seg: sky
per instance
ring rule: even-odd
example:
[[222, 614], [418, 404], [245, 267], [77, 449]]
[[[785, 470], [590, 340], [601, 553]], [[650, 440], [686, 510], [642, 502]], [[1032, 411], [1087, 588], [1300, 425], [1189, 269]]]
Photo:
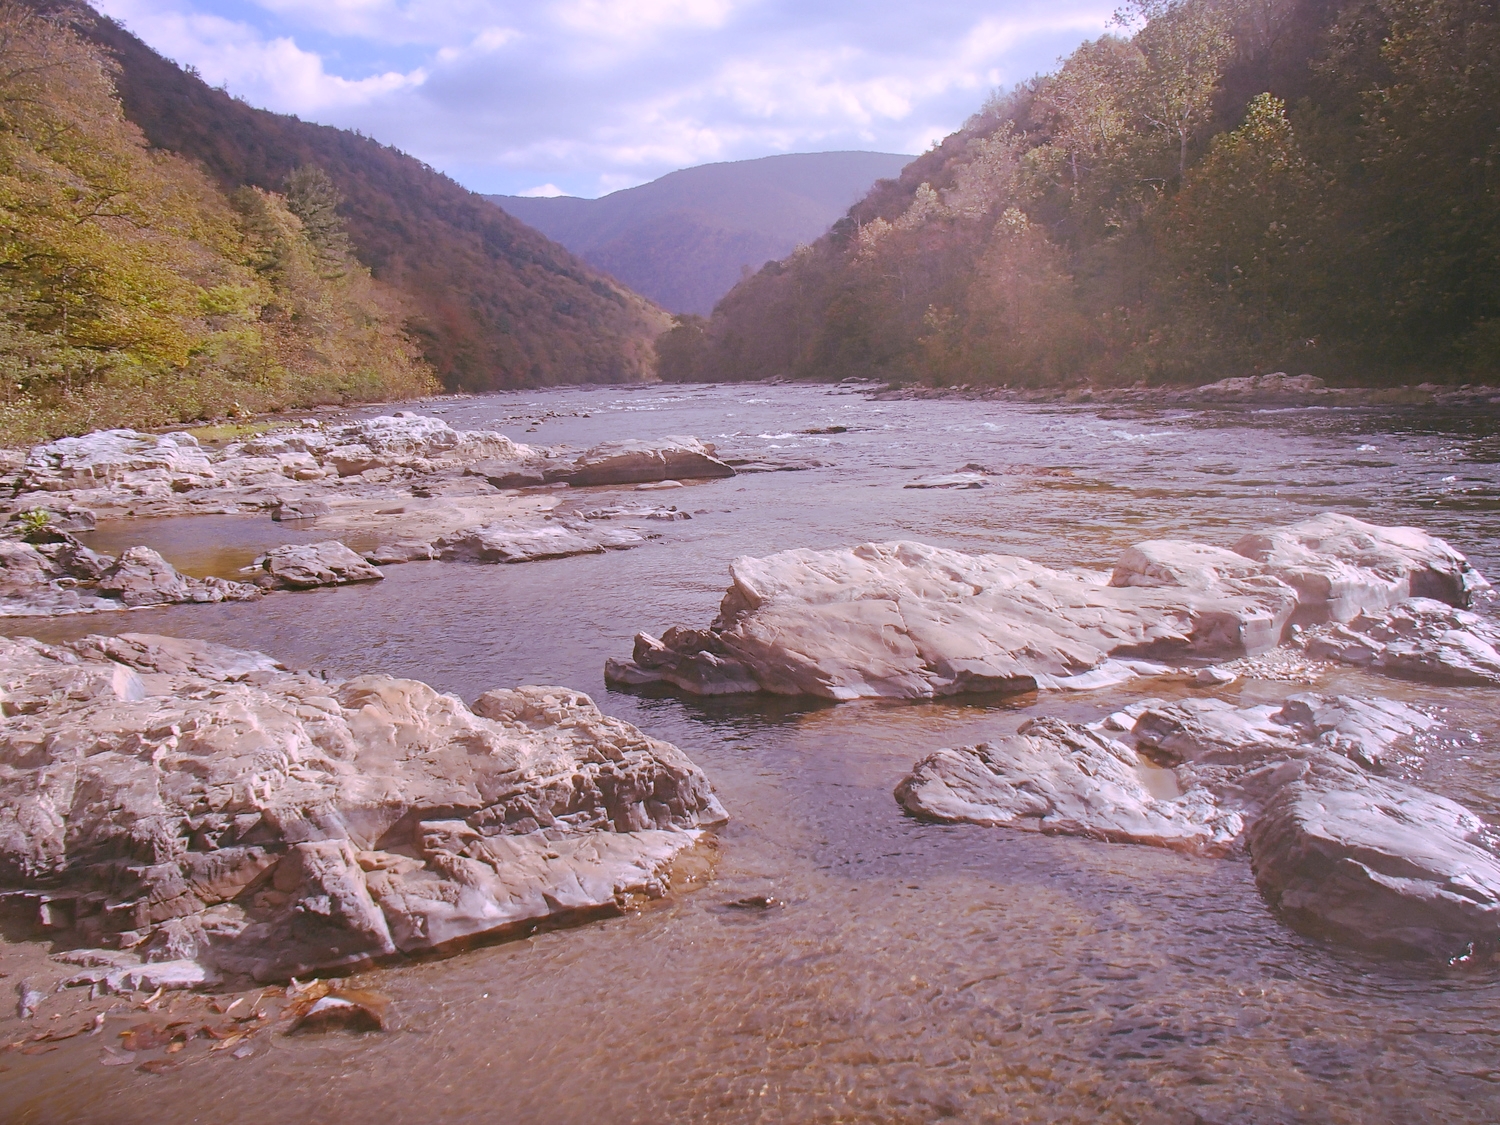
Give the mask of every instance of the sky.
[[476, 192], [596, 197], [688, 166], [784, 153], [855, 149], [917, 154], [960, 126], [992, 91], [1051, 68], [1078, 43], [1105, 30], [1116, 0], [511, 0], [91, 0], [158, 51], [254, 105], [361, 132], [413, 154]]

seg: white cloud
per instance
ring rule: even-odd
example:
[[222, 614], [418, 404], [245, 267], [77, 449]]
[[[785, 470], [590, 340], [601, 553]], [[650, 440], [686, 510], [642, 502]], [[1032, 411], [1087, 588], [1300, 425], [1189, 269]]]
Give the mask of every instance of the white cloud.
[[1048, 67], [1082, 38], [1105, 30], [1115, 0], [924, 0], [676, 0], [318, 0], [97, 0], [155, 47], [256, 104], [364, 131], [415, 155], [481, 191], [554, 190], [583, 195], [632, 186], [684, 165], [794, 151], [847, 148], [918, 152], [962, 123], [994, 88]]
[[568, 194], [555, 184], [547, 183], [518, 191], [516, 195], [527, 198], [555, 198]]
[[327, 73], [322, 57], [302, 49], [289, 37], [264, 38], [248, 25], [214, 16], [161, 10], [137, 0], [97, 0], [99, 10], [119, 20], [161, 52], [180, 61], [192, 63], [210, 84], [226, 86], [230, 91], [268, 109], [308, 116], [324, 111], [365, 106], [385, 96], [419, 87], [428, 74], [421, 66], [405, 73], [390, 71], [353, 79]]
[[553, 8], [557, 22], [568, 29], [588, 35], [625, 40], [632, 40], [663, 29], [684, 27], [717, 28], [723, 26], [736, 6], [732, 0], [564, 0]]

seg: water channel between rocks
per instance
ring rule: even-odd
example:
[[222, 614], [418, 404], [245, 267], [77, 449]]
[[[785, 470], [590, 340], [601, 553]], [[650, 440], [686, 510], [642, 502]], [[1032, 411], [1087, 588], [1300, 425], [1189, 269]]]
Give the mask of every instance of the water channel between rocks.
[[[296, 667], [409, 675], [471, 700], [488, 687], [560, 683], [587, 690], [604, 709], [678, 745], [706, 771], [733, 819], [714, 841], [715, 877], [634, 915], [363, 975], [395, 1001], [395, 1031], [283, 1038], [245, 1061], [218, 1057], [159, 1075], [99, 1066], [97, 1043], [76, 1039], [45, 1055], [0, 1057], [0, 1120], [20, 1122], [502, 1121], [507, 1122], [975, 1121], [1442, 1122], [1500, 1118], [1500, 967], [1418, 966], [1375, 959], [1297, 936], [1271, 917], [1245, 863], [976, 827], [926, 825], [903, 816], [890, 791], [917, 758], [938, 747], [1004, 736], [1033, 713], [1090, 721], [1158, 686], [1006, 701], [826, 704], [770, 698], [690, 702], [605, 689], [604, 658], [629, 655], [632, 633], [712, 619], [734, 556], [910, 537], [953, 549], [1018, 553], [1052, 565], [1107, 566], [1131, 542], [1168, 535], [1228, 545], [1242, 532], [1334, 509], [1380, 524], [1413, 524], [1447, 539], [1486, 574], [1500, 573], [1500, 427], [1494, 418], [1341, 410], [1150, 412], [945, 401], [881, 402], [845, 388], [739, 387], [528, 391], [440, 404], [431, 410], [457, 428], [496, 428], [521, 441], [584, 446], [609, 438], [694, 434], [734, 454], [818, 460], [809, 471], [754, 474], [649, 494], [694, 514], [637, 550], [509, 567], [430, 562], [387, 567], [384, 583], [226, 604], [6, 622], [4, 631], [62, 641], [92, 632], [157, 631], [263, 650]], [[1347, 672], [1331, 685], [1447, 709], [1448, 729], [1395, 771], [1500, 820], [1500, 709], [1483, 689], [1432, 689]], [[319, 537], [257, 516], [206, 516], [108, 525], [91, 542], [104, 550], [144, 541], [188, 573], [228, 575], [266, 545]], [[987, 487], [962, 491], [903, 490], [903, 483], [973, 463], [993, 471]], [[1299, 689], [1279, 682], [1240, 682], [1219, 693], [1248, 704]], [[758, 894], [786, 903], [765, 911], [730, 910], [725, 903]]]

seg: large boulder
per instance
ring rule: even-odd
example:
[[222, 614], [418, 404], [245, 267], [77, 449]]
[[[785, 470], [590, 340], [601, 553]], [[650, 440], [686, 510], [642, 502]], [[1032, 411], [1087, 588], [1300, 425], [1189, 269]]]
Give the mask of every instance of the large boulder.
[[1474, 594], [1490, 585], [1461, 555], [1444, 541], [1415, 528], [1376, 526], [1342, 514], [1326, 513], [1284, 528], [1242, 536], [1234, 551], [1261, 564], [1265, 571], [1298, 590], [1300, 611], [1306, 620], [1347, 622], [1362, 613], [1379, 613], [1414, 597], [1435, 599], [1455, 607], [1469, 607]]
[[667, 890], [673, 858], [725, 815], [702, 773], [680, 751], [600, 712], [586, 695], [564, 688], [529, 687], [485, 693], [472, 708], [419, 682], [371, 674], [337, 682], [285, 670], [265, 656], [168, 638], [130, 635], [52, 647], [26, 638], [0, 639], [0, 886], [38, 902], [42, 920], [67, 941], [141, 950], [148, 960], [195, 960], [208, 970], [274, 979], [443, 946], [473, 936], [523, 933], [539, 924], [617, 914], [633, 895], [658, 895]]
[[150, 435], [122, 428], [63, 438], [32, 448], [23, 467], [20, 483], [22, 492], [54, 492], [95, 489], [117, 484], [140, 487], [177, 485], [178, 492], [213, 481], [215, 473], [208, 457], [195, 438], [187, 434]]
[[117, 558], [96, 554], [65, 532], [50, 531], [39, 545], [0, 538], [0, 616], [52, 616], [178, 603], [206, 603], [253, 598], [260, 593], [254, 586], [212, 577], [200, 579], [182, 575], [156, 552], [144, 547], [129, 548]]
[[1231, 656], [1263, 652], [1276, 644], [1296, 602], [1293, 591], [1272, 579], [1232, 580], [1197, 588], [1111, 586], [1106, 573], [1054, 569], [1011, 555], [968, 555], [908, 541], [828, 551], [793, 550], [758, 559], [741, 557], [730, 564], [733, 583], [710, 630], [676, 630], [673, 643], [641, 635], [635, 650], [648, 660], [612, 661], [605, 674], [614, 682], [670, 682], [690, 692], [712, 694], [753, 682], [763, 691], [847, 699], [870, 696], [927, 698], [969, 691], [1030, 691], [1094, 673], [1111, 660], [1142, 657]]
[[576, 486], [630, 484], [667, 480], [724, 478], [734, 476], [735, 470], [717, 458], [713, 446], [692, 437], [668, 437], [652, 441], [626, 440], [608, 442], [592, 448], [578, 458], [568, 470], [551, 474], [551, 479], [564, 480]]
[[97, 579], [96, 590], [102, 597], [118, 600], [126, 608], [179, 603], [207, 603], [246, 600], [256, 597], [260, 591], [251, 585], [213, 577], [200, 579], [182, 575], [158, 553], [146, 547], [137, 546], [128, 549]]
[[1256, 882], [1270, 903], [1288, 923], [1301, 930], [1357, 946], [1415, 956], [1451, 958], [1480, 950], [1493, 953], [1500, 942], [1500, 859], [1486, 841], [1487, 826], [1473, 813], [1452, 801], [1398, 781], [1372, 776], [1349, 766], [1324, 760], [1298, 763], [1250, 826], [1249, 842]]
[[262, 570], [267, 586], [300, 589], [382, 580], [384, 576], [380, 570], [338, 540], [309, 544], [288, 544], [273, 549], [251, 566]]
[[[912, 542], [868, 544], [850, 549], [786, 551], [763, 558], [736, 558], [718, 617], [707, 629], [674, 629], [671, 640], [638, 634], [632, 660], [609, 660], [605, 679], [620, 684], [669, 683], [695, 695], [760, 690], [843, 699], [875, 696], [925, 698], [967, 692], [1099, 687], [1151, 670], [1141, 660], [1174, 661], [1260, 655], [1280, 645], [1293, 618], [1309, 621], [1347, 620], [1358, 605], [1388, 607], [1435, 594], [1454, 607], [1489, 585], [1456, 550], [1414, 528], [1382, 528], [1332, 514], [1241, 540], [1234, 551], [1185, 541], [1151, 540], [1126, 550], [1111, 573], [1051, 568], [1011, 555], [968, 555]], [[1489, 654], [1465, 639], [1446, 636], [1439, 643], [1393, 647], [1383, 666], [1393, 671], [1436, 664], [1485, 670]]]

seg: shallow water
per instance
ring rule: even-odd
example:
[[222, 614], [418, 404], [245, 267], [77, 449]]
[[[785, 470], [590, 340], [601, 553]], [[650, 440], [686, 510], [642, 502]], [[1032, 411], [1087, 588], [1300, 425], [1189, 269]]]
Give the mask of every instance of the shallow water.
[[[936, 747], [999, 737], [1039, 711], [1092, 720], [1145, 690], [1042, 697], [1036, 703], [842, 704], [770, 699], [689, 702], [605, 689], [603, 659], [629, 653], [632, 632], [711, 619], [734, 555], [905, 537], [960, 549], [1009, 551], [1055, 564], [1107, 565], [1131, 541], [1174, 534], [1228, 545], [1243, 531], [1334, 508], [1380, 523], [1416, 524], [1448, 539], [1485, 571], [1500, 574], [1500, 427], [1494, 418], [1342, 411], [1150, 412], [952, 402], [876, 402], [851, 389], [750, 387], [559, 390], [491, 396], [437, 407], [455, 427], [496, 426], [520, 440], [586, 445], [610, 437], [697, 434], [735, 455], [818, 459], [822, 469], [743, 476], [648, 496], [696, 513], [636, 551], [506, 567], [429, 563], [391, 567], [380, 585], [268, 597], [256, 603], [147, 610], [49, 622], [5, 621], [6, 631], [62, 639], [97, 631], [164, 631], [265, 650], [299, 667], [413, 675], [469, 699], [497, 684], [564, 683], [588, 690], [603, 707], [682, 747], [709, 775], [734, 819], [713, 844], [714, 879], [632, 916], [365, 975], [395, 1000], [399, 1030], [381, 1036], [278, 1039], [244, 1062], [215, 1057], [159, 1076], [97, 1065], [97, 1045], [73, 1040], [51, 1054], [0, 1061], [0, 1118], [26, 1122], [495, 1120], [508, 1122], [787, 1121], [1479, 1121], [1500, 1118], [1500, 970], [1384, 963], [1294, 935], [1269, 915], [1245, 863], [982, 828], [924, 825], [903, 816], [890, 791], [915, 760]], [[1348, 673], [1335, 686], [1446, 707], [1450, 728], [1397, 767], [1402, 774], [1500, 819], [1500, 721], [1486, 692], [1421, 688]], [[319, 535], [255, 517], [205, 517], [130, 526], [185, 570], [242, 565], [261, 546]], [[915, 491], [901, 484], [975, 462], [1001, 474], [978, 491]], [[1283, 683], [1243, 683], [1221, 694], [1251, 703], [1296, 689]], [[786, 904], [763, 912], [728, 909], [726, 902], [763, 893]], [[800, 433], [842, 424], [842, 435]]]

